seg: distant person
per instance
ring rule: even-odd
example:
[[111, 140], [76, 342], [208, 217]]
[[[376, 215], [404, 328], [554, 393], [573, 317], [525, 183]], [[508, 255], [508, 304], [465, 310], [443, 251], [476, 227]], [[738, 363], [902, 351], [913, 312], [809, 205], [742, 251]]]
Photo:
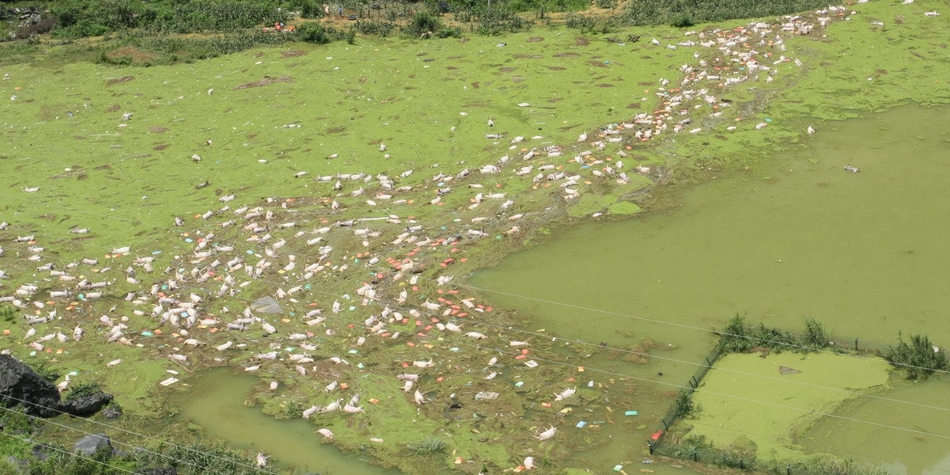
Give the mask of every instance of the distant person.
[[330, 8], [328, 4], [324, 4], [324, 12], [326, 16], [329, 16], [330, 14]]

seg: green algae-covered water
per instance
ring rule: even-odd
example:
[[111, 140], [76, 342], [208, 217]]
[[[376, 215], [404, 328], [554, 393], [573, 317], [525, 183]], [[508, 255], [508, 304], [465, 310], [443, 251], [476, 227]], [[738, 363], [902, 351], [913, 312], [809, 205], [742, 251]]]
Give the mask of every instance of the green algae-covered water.
[[[950, 276], [945, 240], [950, 234], [950, 223], [944, 219], [950, 211], [950, 163], [945, 154], [950, 138], [945, 126], [950, 110], [907, 107], [888, 113], [826, 126], [802, 151], [751, 164], [748, 170], [684, 192], [678, 207], [623, 222], [592, 225], [562, 233], [554, 242], [513, 255], [496, 268], [473, 275], [470, 284], [490, 290], [496, 303], [519, 308], [533, 316], [535, 325], [562, 328], [565, 334], [583, 334], [586, 340], [597, 341], [639, 336], [697, 345], [709, 339], [709, 332], [737, 313], [767, 324], [797, 330], [806, 317], [818, 318], [834, 336], [881, 345], [895, 342], [899, 331], [928, 334], [938, 342], [950, 342], [950, 322], [942, 318], [950, 308], [940, 289]], [[845, 172], [844, 165], [859, 167], [860, 173]]]
[[[950, 410], [947, 406], [947, 395], [950, 391], [950, 378], [944, 377], [930, 380], [924, 383], [905, 381], [895, 384], [893, 388], [880, 393], [873, 399], [861, 398], [850, 401], [837, 411], [835, 419], [822, 419], [803, 437], [798, 440], [807, 452], [831, 452], [885, 468], [890, 473], [902, 473], [926, 475], [936, 475], [950, 471], [950, 434], [947, 429], [950, 424]], [[870, 420], [875, 424], [861, 423]]]
[[[551, 242], [511, 256], [495, 268], [475, 274], [469, 283], [486, 291], [497, 305], [517, 309], [530, 319], [532, 327], [555, 329], [557, 334], [623, 348], [646, 338], [667, 349], [648, 365], [627, 365], [624, 373], [645, 376], [659, 372], [667, 374], [654, 380], [685, 382], [713, 343], [712, 328], [722, 328], [733, 314], [790, 330], [802, 330], [805, 317], [817, 318], [838, 341], [874, 348], [896, 343], [898, 334], [926, 333], [939, 345], [950, 343], [950, 321], [944, 318], [950, 307], [941, 289], [950, 276], [950, 254], [944, 244], [950, 235], [950, 201], [947, 121], [950, 109], [907, 107], [855, 120], [826, 124], [798, 151], [766, 159], [749, 159], [749, 167], [681, 193], [674, 208], [618, 223], [598, 223], [565, 232]], [[809, 449], [854, 456], [857, 444], [869, 455], [862, 460], [915, 474], [941, 464], [950, 444], [901, 445], [890, 444], [887, 429], [858, 441], [839, 436], [842, 429], [871, 435], [876, 431], [846, 429], [840, 418], [820, 422], [825, 436], [813, 436]], [[941, 408], [902, 408], [902, 414], [942, 419], [948, 412]], [[877, 414], [882, 410], [857, 403], [846, 410]], [[846, 164], [861, 169], [857, 174], [843, 170]], [[938, 380], [920, 386], [945, 384]]]
[[332, 445], [323, 442], [324, 438], [315, 432], [319, 427], [303, 419], [280, 421], [264, 414], [258, 408], [246, 406], [245, 402], [254, 384], [262, 384], [257, 377], [232, 373], [226, 369], [217, 369], [204, 372], [191, 380], [187, 403], [182, 405], [178, 418], [201, 427], [204, 433], [216, 440], [223, 439], [236, 449], [245, 450], [252, 454], [261, 451], [269, 456], [271, 463], [284, 467], [294, 467], [301, 473], [369, 475], [396, 475], [398, 471], [387, 471], [371, 465], [372, 459], [361, 454], [345, 454]]
[[[246, 404], [253, 388], [264, 383], [257, 377], [222, 368], [204, 371], [188, 381], [187, 397], [182, 397], [177, 418], [200, 428], [201, 434], [212, 440], [227, 440], [230, 446], [252, 455], [259, 451], [269, 455], [271, 464], [284, 468], [293, 468], [299, 473], [315, 473], [323, 475], [398, 475], [404, 472], [382, 469], [373, 465], [374, 461], [367, 450], [352, 454], [345, 453], [323, 441], [323, 437], [315, 432], [319, 425], [302, 419], [278, 420], [264, 414], [259, 408]], [[607, 428], [612, 433], [609, 443], [577, 455], [575, 465], [588, 467], [591, 473], [607, 473], [619, 466], [631, 474], [639, 467], [657, 475], [689, 475], [701, 473], [679, 464], [666, 462], [655, 463], [653, 459], [640, 456], [644, 445], [643, 439], [630, 436], [643, 421], [632, 416], [625, 419], [618, 419], [617, 424]], [[451, 474], [459, 471], [427, 466], [406, 473]], [[407, 434], [407, 447], [413, 438]], [[467, 471], [472, 467], [459, 467]]]

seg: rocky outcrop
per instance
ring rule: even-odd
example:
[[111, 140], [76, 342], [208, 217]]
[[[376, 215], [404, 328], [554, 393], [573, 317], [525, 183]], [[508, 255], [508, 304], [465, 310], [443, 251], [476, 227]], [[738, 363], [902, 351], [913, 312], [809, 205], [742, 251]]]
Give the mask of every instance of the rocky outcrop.
[[9, 355], [0, 355], [0, 404], [6, 407], [14, 407], [21, 403], [28, 414], [41, 417], [53, 417], [63, 413], [81, 417], [87, 417], [95, 414], [112, 400], [112, 396], [101, 391], [91, 391], [65, 401], [61, 401], [59, 392], [54, 384], [35, 373], [30, 367]]
[[9, 355], [0, 355], [0, 403], [7, 407], [14, 407], [20, 404], [24, 405], [27, 414], [42, 417], [52, 417], [59, 414], [60, 395], [55, 385], [51, 382], [37, 375], [30, 367]]

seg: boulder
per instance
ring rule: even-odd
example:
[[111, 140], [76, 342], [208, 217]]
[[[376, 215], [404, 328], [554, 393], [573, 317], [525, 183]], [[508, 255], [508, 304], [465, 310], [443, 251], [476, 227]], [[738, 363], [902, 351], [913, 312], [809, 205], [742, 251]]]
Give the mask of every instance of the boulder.
[[100, 390], [93, 393], [80, 396], [75, 398], [71, 398], [59, 404], [59, 410], [74, 416], [81, 417], [86, 417], [94, 415], [112, 400], [113, 396], [105, 393]]
[[89, 456], [96, 454], [100, 450], [107, 449], [111, 455], [114, 451], [109, 436], [105, 434], [95, 434], [86, 436], [75, 443], [73, 452]]
[[28, 414], [43, 417], [52, 417], [59, 414], [58, 409], [60, 401], [60, 395], [55, 385], [37, 374], [27, 365], [9, 355], [0, 355], [0, 404], [9, 408], [22, 404]]
[[46, 418], [55, 416], [64, 413], [80, 417], [87, 417], [95, 414], [112, 400], [113, 396], [98, 390], [61, 402], [59, 392], [54, 384], [35, 373], [30, 367], [11, 356], [0, 354], [0, 404], [9, 408], [21, 404], [26, 408], [27, 414]]

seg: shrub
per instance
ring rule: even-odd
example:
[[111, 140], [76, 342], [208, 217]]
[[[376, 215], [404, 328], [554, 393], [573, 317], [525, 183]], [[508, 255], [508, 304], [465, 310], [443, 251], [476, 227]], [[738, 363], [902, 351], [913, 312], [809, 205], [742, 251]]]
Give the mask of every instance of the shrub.
[[897, 346], [890, 346], [883, 351], [883, 357], [896, 366], [900, 367], [906, 371], [908, 379], [926, 379], [935, 371], [943, 371], [950, 370], [950, 362], [945, 352], [937, 346], [932, 343], [926, 335], [911, 335], [909, 343], [904, 341], [900, 333]]
[[724, 330], [719, 332], [720, 338], [720, 342], [723, 352], [741, 353], [746, 352], [755, 346], [746, 334], [747, 332], [746, 325], [744, 319], [737, 314], [729, 322]]
[[675, 409], [674, 414], [674, 418], [683, 418], [694, 414], [697, 409], [693, 402], [691, 396], [693, 392], [682, 388], [678, 394], [674, 402]]
[[432, 437], [427, 437], [418, 443], [410, 446], [415, 455], [429, 455], [443, 452], [447, 450], [448, 444], [441, 439]]
[[687, 16], [683, 15], [676, 18], [671, 22], [671, 26], [678, 28], [685, 28], [690, 27], [694, 25], [693, 21]]
[[829, 345], [829, 339], [822, 324], [813, 318], [808, 318], [806, 321], [806, 331], [802, 338], [803, 346], [815, 349], [821, 349]]
[[406, 33], [413, 36], [423, 36], [427, 37], [433, 34], [443, 28], [442, 24], [436, 16], [428, 12], [417, 12], [414, 16], [409, 24], [405, 28]]
[[297, 35], [299, 39], [307, 43], [320, 44], [328, 44], [333, 40], [328, 29], [317, 23], [303, 23], [297, 30]]

